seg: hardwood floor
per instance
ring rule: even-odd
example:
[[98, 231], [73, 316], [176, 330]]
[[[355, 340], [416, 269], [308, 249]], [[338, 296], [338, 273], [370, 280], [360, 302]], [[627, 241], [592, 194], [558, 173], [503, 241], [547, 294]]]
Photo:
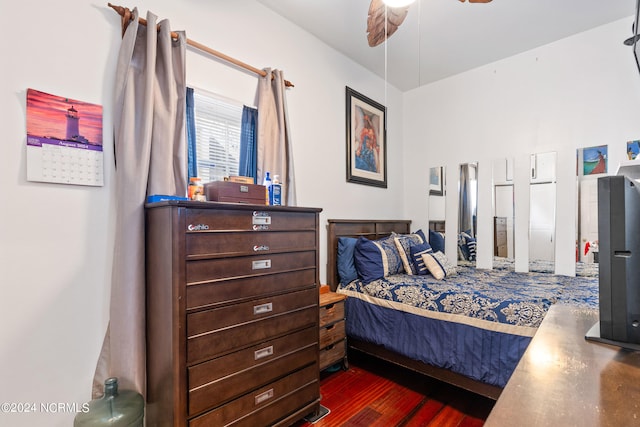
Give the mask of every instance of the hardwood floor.
[[491, 400], [410, 371], [399, 368], [381, 361], [371, 359], [366, 356], [350, 354], [350, 367], [347, 371], [341, 370], [331, 373], [323, 372], [321, 378], [322, 405], [330, 410], [329, 414], [313, 424], [306, 422], [300, 422], [294, 427], [331, 427], [344, 426], [349, 427], [396, 426], [411, 427], [424, 426], [478, 427], [483, 425], [495, 402]]

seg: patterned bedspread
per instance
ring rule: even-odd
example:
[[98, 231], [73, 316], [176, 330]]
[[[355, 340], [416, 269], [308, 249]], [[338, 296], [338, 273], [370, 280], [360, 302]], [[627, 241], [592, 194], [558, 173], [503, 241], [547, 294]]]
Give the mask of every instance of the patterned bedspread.
[[[585, 277], [593, 277], [597, 278], [599, 273], [599, 264], [594, 263], [576, 262], [576, 276]], [[555, 270], [554, 262], [549, 261], [537, 260], [535, 261], [530, 261], [529, 266], [529, 271], [532, 272], [554, 274]], [[493, 257], [493, 269], [507, 270], [514, 271], [514, 259], [509, 258]]]
[[588, 277], [573, 277], [536, 273], [518, 273], [506, 269], [490, 270], [483, 270], [470, 267], [458, 266], [458, 274], [438, 281], [432, 276], [394, 275], [365, 284], [358, 280], [339, 288], [338, 292], [378, 305], [436, 319], [458, 322], [489, 330], [524, 336], [533, 336], [551, 304], [558, 303], [578, 305], [584, 307], [597, 308], [598, 300], [598, 278]]

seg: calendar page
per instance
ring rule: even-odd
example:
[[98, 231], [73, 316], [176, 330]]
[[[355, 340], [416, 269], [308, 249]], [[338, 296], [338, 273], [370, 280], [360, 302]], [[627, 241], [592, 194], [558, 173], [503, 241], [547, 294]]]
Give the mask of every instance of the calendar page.
[[27, 95], [27, 180], [32, 181], [95, 186], [104, 186], [103, 171], [102, 120], [102, 106], [48, 94], [28, 88]]

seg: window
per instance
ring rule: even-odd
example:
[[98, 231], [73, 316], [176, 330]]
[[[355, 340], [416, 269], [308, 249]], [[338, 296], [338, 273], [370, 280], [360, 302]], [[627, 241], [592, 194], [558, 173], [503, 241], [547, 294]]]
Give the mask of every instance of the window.
[[241, 139], [242, 115], [243, 107], [241, 103], [198, 89], [194, 89], [194, 110], [197, 174], [203, 182], [220, 181], [231, 175], [238, 175]]

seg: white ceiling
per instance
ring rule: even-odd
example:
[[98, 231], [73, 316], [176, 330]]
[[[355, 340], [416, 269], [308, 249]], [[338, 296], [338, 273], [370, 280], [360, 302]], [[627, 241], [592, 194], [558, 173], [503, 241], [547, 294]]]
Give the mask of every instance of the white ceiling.
[[[486, 4], [473, 4], [456, 0], [419, 0], [410, 7], [407, 17], [396, 33], [387, 42], [371, 49], [367, 44], [366, 23], [370, 0], [257, 0], [262, 4], [314, 35], [321, 40], [383, 78], [400, 90], [404, 91], [505, 58], [634, 14], [636, 0], [495, 0]], [[630, 19], [628, 37], [632, 35], [632, 19]]]

